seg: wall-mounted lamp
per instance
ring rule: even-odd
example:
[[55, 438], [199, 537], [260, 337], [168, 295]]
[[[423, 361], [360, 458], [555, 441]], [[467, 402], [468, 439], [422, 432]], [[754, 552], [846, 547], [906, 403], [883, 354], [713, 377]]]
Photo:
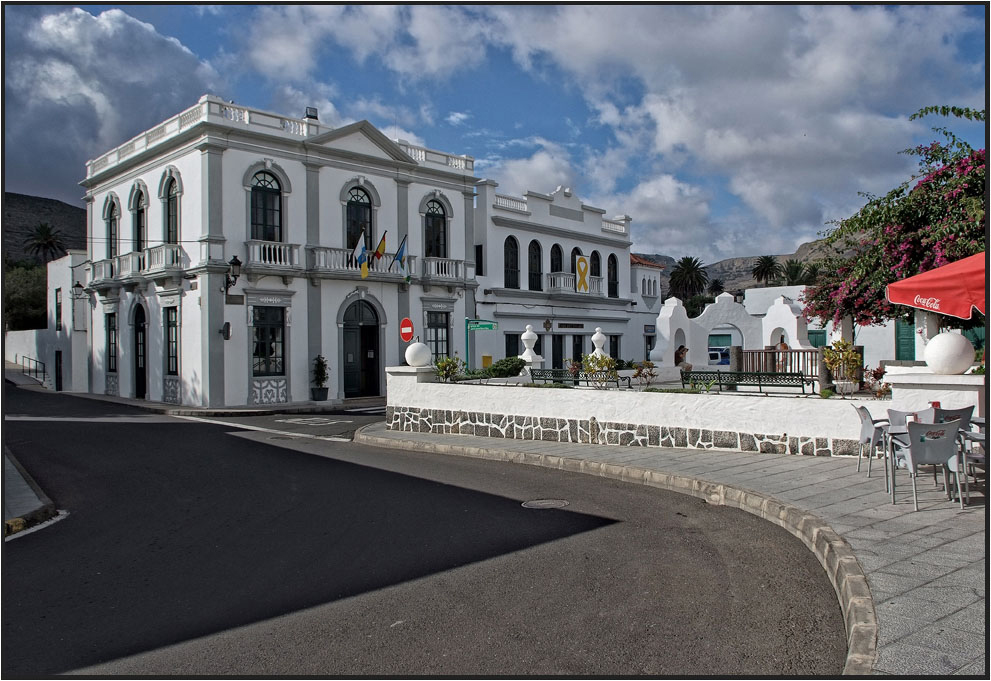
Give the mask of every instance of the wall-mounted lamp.
[[86, 296], [85, 290], [79, 281], [76, 281], [72, 288], [72, 295], [73, 299], [80, 300], [85, 298]]
[[229, 265], [228, 272], [225, 276], [225, 283], [221, 290], [226, 294], [230, 291], [228, 290], [235, 285], [241, 273], [241, 269], [242, 263], [236, 255], [233, 255], [228, 264]]
[[553, 325], [550, 319], [549, 318], [544, 320], [543, 327], [546, 332], [550, 332], [553, 326]]
[[224, 340], [229, 340], [231, 337], [231, 326], [230, 322], [225, 322], [220, 330], [220, 334], [221, 334]]

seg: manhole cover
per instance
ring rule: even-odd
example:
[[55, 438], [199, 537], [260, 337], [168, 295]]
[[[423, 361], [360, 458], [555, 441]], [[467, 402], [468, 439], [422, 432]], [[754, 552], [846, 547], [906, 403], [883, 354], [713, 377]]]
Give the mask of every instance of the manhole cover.
[[539, 499], [527, 501], [522, 503], [522, 506], [526, 508], [537, 509], [546, 509], [559, 508], [567, 506], [568, 502], [562, 499]]

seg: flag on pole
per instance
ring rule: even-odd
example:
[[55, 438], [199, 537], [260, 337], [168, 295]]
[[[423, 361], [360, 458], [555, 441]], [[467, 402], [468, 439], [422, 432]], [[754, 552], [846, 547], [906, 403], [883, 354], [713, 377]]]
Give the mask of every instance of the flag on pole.
[[403, 274], [405, 282], [409, 283], [411, 277], [407, 265], [406, 249], [407, 237], [404, 236], [403, 240], [395, 255], [390, 267], [398, 261], [400, 265], [399, 273]]
[[383, 233], [380, 241], [375, 250], [373, 254], [376, 259], [380, 259], [384, 256], [386, 249], [386, 237], [387, 231]]
[[368, 277], [368, 257], [365, 245], [364, 231], [362, 232], [352, 254], [355, 262], [360, 268], [361, 274], [361, 278], [364, 279]]

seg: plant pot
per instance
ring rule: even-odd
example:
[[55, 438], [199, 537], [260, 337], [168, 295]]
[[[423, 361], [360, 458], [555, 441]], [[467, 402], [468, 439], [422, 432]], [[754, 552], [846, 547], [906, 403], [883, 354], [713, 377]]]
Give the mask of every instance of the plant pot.
[[856, 381], [838, 380], [834, 380], [836, 389], [839, 394], [848, 395], [852, 394], [857, 389], [858, 385]]
[[322, 388], [311, 388], [311, 397], [312, 401], [324, 401], [328, 399], [329, 388], [324, 387]]

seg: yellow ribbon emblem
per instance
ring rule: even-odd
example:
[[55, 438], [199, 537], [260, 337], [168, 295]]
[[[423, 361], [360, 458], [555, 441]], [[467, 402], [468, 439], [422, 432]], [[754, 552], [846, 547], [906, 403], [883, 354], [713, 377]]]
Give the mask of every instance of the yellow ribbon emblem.
[[589, 267], [588, 259], [584, 257], [578, 257], [576, 260], [576, 269], [578, 278], [576, 284], [576, 292], [589, 293], [589, 283], [587, 278]]

